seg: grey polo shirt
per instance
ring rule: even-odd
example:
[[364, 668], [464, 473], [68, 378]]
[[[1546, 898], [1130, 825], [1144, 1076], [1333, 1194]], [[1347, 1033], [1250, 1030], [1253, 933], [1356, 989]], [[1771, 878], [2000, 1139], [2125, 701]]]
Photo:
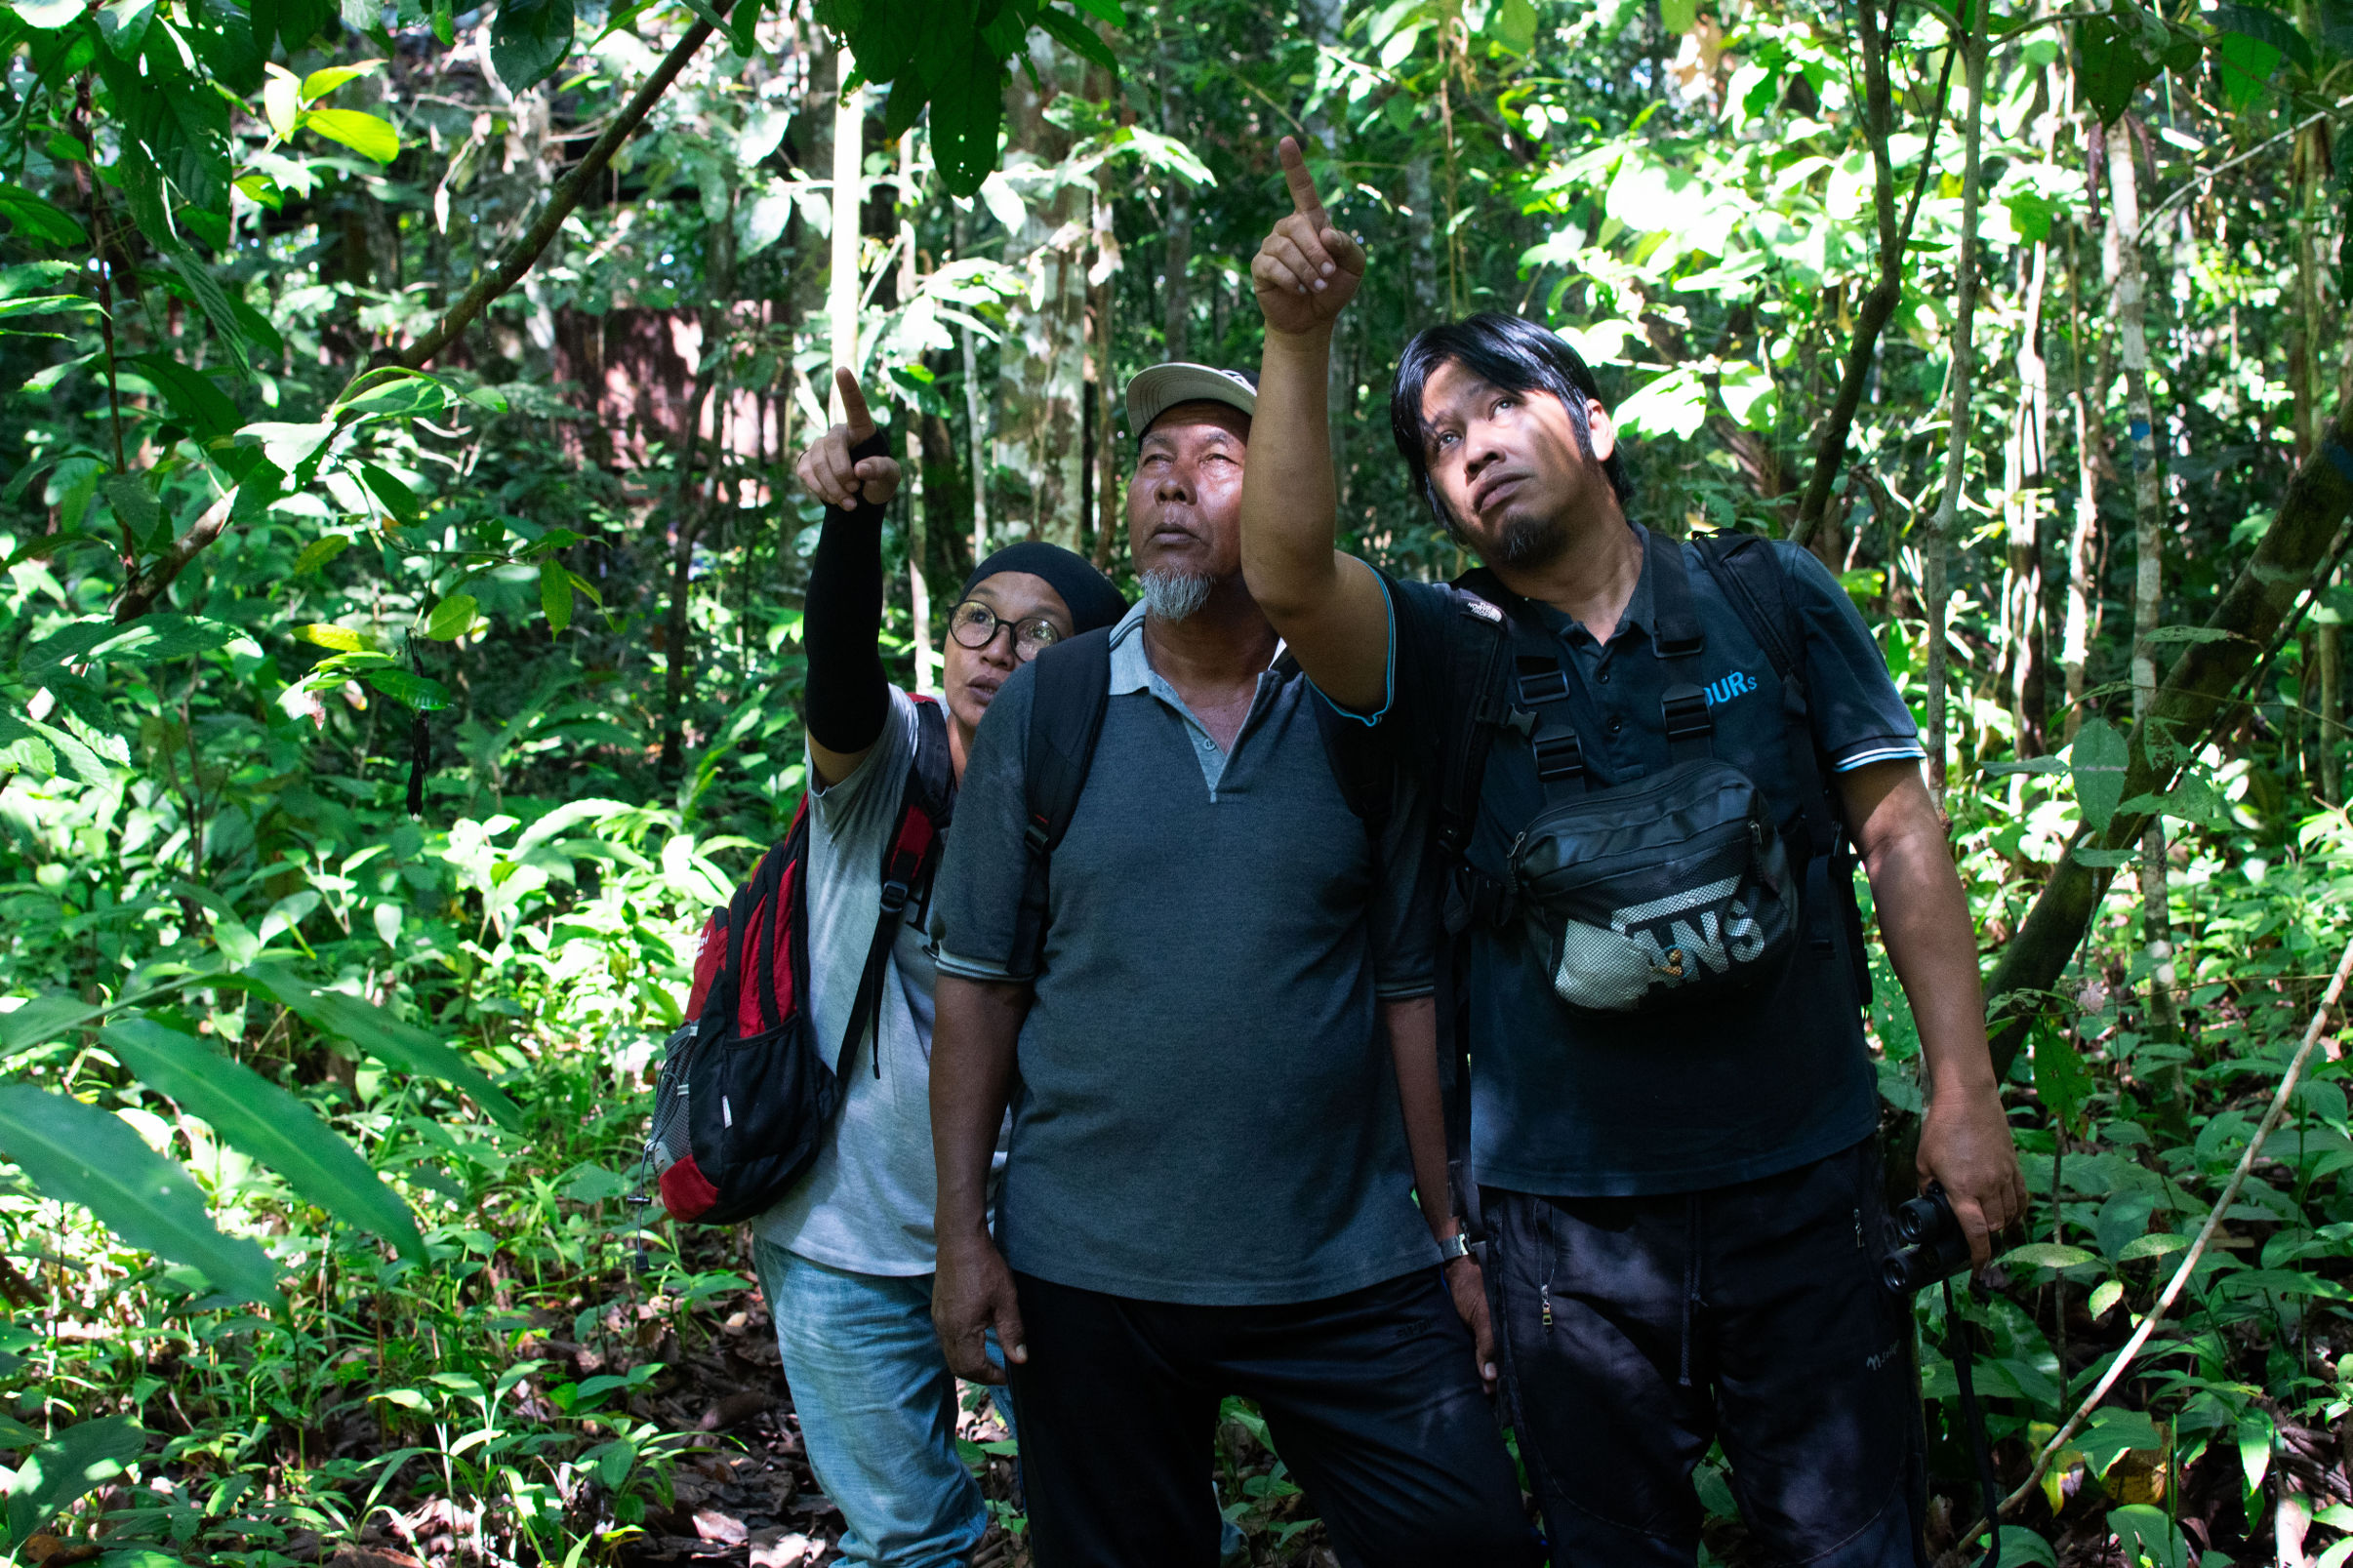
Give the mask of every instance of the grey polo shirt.
[[1026, 871], [1024, 770], [1034, 681], [1026, 666], [1005, 683], [977, 736], [959, 791], [955, 827], [932, 896], [938, 971], [974, 980], [1032, 979], [1035, 999], [1023, 1025], [998, 1236], [1013, 1268], [1062, 1284], [1136, 1299], [1208, 1305], [1283, 1304], [1330, 1297], [1436, 1264], [1437, 1250], [1417, 1210], [1391, 1058], [1375, 1000], [1430, 990], [1433, 912], [1421, 878], [1419, 808], [1400, 797], [1378, 844], [1342, 796], [1312, 704], [1322, 702], [1303, 676], [1270, 667], [1229, 753], [1148, 663], [1140, 606], [1114, 630], [1109, 704], [1083, 792], [1053, 862], [1042, 965], [1006, 959]]

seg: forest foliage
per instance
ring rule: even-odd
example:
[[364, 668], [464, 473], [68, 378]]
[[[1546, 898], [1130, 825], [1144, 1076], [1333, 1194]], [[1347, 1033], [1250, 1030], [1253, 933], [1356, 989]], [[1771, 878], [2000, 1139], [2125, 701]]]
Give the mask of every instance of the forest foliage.
[[[747, 0], [4, 0], [0, 17], [0, 1546], [17, 1561], [286, 1565], [358, 1545], [455, 1565], [724, 1552], [767, 1568], [826, 1549], [756, 1300], [728, 1237], [636, 1233], [628, 1198], [658, 1042], [677, 1021], [693, 931], [789, 820], [802, 786], [797, 622], [817, 512], [790, 481], [838, 361], [888, 388], [891, 440], [912, 470], [885, 536], [895, 673], [928, 685], [953, 588], [994, 543], [1050, 538], [1123, 572], [1121, 383], [1163, 357], [1255, 367], [1247, 260], [1282, 203], [1274, 141], [1291, 133], [1375, 264], [1335, 349], [1333, 440], [1349, 541], [1395, 571], [1442, 578], [1465, 563], [1406, 486], [1385, 427], [1388, 369], [1416, 326], [1481, 307], [1541, 318], [1581, 347], [1617, 406], [1644, 524], [1800, 538], [1843, 577], [1924, 728], [2002, 1017], [2000, 1061], [2035, 1204], [1991, 1286], [1968, 1296], [2017, 1564], [2353, 1560], [2353, 1119], [2333, 1018], [2262, 1147], [2248, 1146], [2353, 931], [2339, 566], [2353, 496], [2353, 6], [2342, 0], [1859, 7], [1815, 0], [819, 1], [814, 10]], [[1220, 1495], [1265, 1563], [1322, 1549], [1262, 1425], [1237, 1401], [1220, 1427]], [[1939, 1303], [1921, 1305], [1938, 1553], [1966, 1551], [1976, 1511]], [[1910, 1014], [1883, 963], [1870, 1014], [1893, 1144], [1920, 1106]], [[1720, 1453], [1700, 1470], [1712, 1559], [1748, 1560]], [[2180, 1293], [2081, 1427], [2055, 1441], [2187, 1256]], [[969, 1452], [1010, 1524], [1000, 1431], [975, 1411]]]

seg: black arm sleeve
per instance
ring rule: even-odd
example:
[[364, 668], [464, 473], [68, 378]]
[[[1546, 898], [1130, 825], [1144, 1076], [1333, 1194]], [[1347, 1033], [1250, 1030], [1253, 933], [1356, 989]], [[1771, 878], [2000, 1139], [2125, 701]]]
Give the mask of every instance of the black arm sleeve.
[[[811, 740], [831, 752], [853, 753], [865, 751], [878, 741], [889, 710], [889, 689], [878, 649], [883, 594], [880, 529], [884, 506], [861, 500], [852, 511], [828, 506], [805, 591], [802, 639], [806, 653], [805, 720]], [[888, 455], [887, 433], [879, 431], [850, 452], [854, 461]]]

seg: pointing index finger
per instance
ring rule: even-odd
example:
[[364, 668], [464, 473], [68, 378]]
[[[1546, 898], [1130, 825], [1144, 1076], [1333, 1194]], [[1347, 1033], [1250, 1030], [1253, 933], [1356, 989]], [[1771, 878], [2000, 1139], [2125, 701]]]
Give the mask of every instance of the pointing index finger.
[[1314, 220], [1318, 228], [1327, 226], [1323, 205], [1318, 193], [1298, 143], [1292, 137], [1284, 136], [1278, 143], [1278, 155], [1296, 213]]
[[836, 385], [842, 400], [844, 419], [854, 445], [872, 433], [874, 427], [870, 409], [864, 397], [855, 373], [846, 367], [836, 367]]

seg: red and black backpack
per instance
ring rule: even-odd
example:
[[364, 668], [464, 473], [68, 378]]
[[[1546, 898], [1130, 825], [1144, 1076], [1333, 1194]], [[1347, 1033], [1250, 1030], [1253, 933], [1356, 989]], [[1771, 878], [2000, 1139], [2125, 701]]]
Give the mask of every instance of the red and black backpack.
[[727, 905], [711, 910], [697, 950], [686, 1023], [670, 1036], [657, 1084], [644, 1163], [658, 1175], [662, 1205], [676, 1220], [723, 1226], [751, 1219], [776, 1203], [812, 1163], [825, 1129], [838, 1111], [855, 1052], [876, 1018], [888, 957], [908, 905], [922, 901], [937, 865], [953, 807], [953, 780], [944, 711], [936, 701], [918, 698], [916, 753], [905, 783], [896, 823], [880, 864], [881, 907], [839, 1052], [829, 1068], [811, 1018], [807, 886], [811, 830], [805, 795], [785, 840], [772, 848]]

